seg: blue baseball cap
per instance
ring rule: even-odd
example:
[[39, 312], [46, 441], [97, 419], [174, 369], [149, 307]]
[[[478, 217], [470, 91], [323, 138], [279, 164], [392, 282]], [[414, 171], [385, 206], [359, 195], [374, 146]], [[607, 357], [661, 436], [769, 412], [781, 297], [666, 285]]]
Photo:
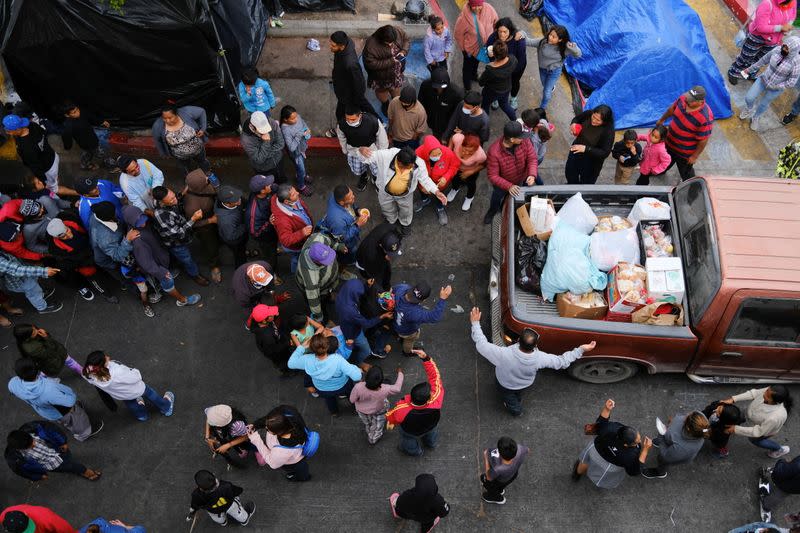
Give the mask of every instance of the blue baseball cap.
[[30, 123], [30, 120], [19, 116], [14, 114], [9, 114], [3, 118], [2, 122], [4, 127], [8, 131], [12, 131], [17, 130], [28, 127]]

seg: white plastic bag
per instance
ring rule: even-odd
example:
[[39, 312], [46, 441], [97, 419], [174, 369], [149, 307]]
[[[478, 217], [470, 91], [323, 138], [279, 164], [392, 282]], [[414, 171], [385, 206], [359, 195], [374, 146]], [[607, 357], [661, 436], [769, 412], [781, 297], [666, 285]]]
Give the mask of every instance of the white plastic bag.
[[591, 235], [590, 253], [591, 261], [599, 270], [609, 272], [618, 262], [625, 262], [638, 264], [640, 259], [639, 239], [635, 227], [609, 232], [596, 232]]
[[569, 198], [557, 213], [560, 222], [565, 222], [578, 231], [586, 235], [591, 234], [598, 222], [598, 219], [589, 205], [582, 197], [581, 193], [577, 193]]
[[642, 220], [669, 220], [671, 217], [670, 205], [651, 197], [645, 197], [637, 200], [627, 218], [635, 224]]

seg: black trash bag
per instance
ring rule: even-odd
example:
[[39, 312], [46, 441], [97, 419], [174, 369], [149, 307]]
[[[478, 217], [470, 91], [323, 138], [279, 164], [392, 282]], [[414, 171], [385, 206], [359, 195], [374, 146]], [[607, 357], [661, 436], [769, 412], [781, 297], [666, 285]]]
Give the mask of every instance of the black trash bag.
[[516, 248], [516, 282], [518, 286], [524, 290], [538, 294], [541, 294], [540, 283], [540, 277], [546, 261], [547, 255], [547, 244], [536, 237], [523, 236], [517, 241]]

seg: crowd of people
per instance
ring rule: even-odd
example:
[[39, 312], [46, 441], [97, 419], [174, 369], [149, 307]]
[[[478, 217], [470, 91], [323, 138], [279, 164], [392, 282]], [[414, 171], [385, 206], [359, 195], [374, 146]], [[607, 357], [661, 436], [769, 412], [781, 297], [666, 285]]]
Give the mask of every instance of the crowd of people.
[[[422, 326], [442, 321], [452, 287], [443, 285], [434, 304], [428, 280], [400, 284], [391, 273], [416, 214], [433, 204], [440, 225], [448, 224], [447, 206], [466, 188], [461, 210], [470, 211], [484, 169], [492, 189], [483, 223], [487, 224], [522, 187], [543, 184], [539, 169], [555, 126], [546, 112], [567, 56], [580, 60], [583, 52], [564, 26], [553, 26], [543, 38], [530, 38], [483, 0], [467, 0], [452, 31], [434, 15], [423, 46], [430, 76], [417, 90], [404, 79], [410, 40], [401, 28], [388, 24], [377, 29], [363, 47], [364, 76], [354, 41], [340, 30], [330, 35], [337, 125], [326, 135], [338, 138], [355, 186], [344, 180], [329, 193], [325, 213], [315, 213], [304, 200], [315, 192], [305, 164], [311, 128], [295, 107], [286, 104], [278, 111], [272, 86], [253, 68], [244, 71], [237, 89], [242, 103], [241, 145], [253, 171], [246, 191], [221, 182], [206, 154], [208, 120], [204, 108], [167, 102], [151, 128], [155, 147], [163, 157], [174, 159], [184, 175], [182, 186], [169, 188], [162, 170], [146, 158], [123, 155], [113, 159], [101, 146], [93, 126], [109, 124], [70, 101], [64, 104], [63, 148], [79, 145], [81, 170], [119, 172], [119, 182], [84, 174], [64, 186], [58, 157], [34, 113], [8, 114], [2, 119], [31, 175], [15, 198], [3, 197], [0, 209], [0, 281], [1, 327], [12, 327], [19, 353], [8, 389], [40, 417], [8, 433], [5, 458], [13, 473], [32, 481], [47, 480], [51, 472], [70, 473], [98, 482], [103, 473], [73, 458], [69, 436], [79, 443], [96, 436], [104, 426], [102, 417], [85, 406], [74, 389], [59, 380], [65, 366], [94, 388], [111, 413], [122, 403], [139, 422], [148, 421], [152, 408], [167, 418], [174, 413], [176, 394], [148, 386], [140, 371], [99, 350], [76, 360], [62, 343], [32, 321], [12, 323], [24, 310], [13, 305], [11, 293], [22, 293], [38, 314], [57, 313], [64, 305], [55, 299], [53, 280], [75, 290], [82, 299], [118, 303], [120, 294], [134, 295], [150, 319], [165, 293], [181, 308], [199, 305], [203, 297], [175, 284], [181, 270], [199, 287], [226, 282], [256, 347], [285, 379], [295, 379], [336, 418], [343, 400], [354, 407], [370, 445], [378, 445], [387, 430], [396, 430], [399, 451], [415, 458], [437, 447], [445, 387], [439, 367], [420, 342]], [[627, 477], [666, 478], [669, 466], [692, 461], [709, 439], [715, 457], [727, 457], [730, 436], [742, 435], [777, 459], [791, 451], [775, 441], [793, 404], [786, 387], [779, 385], [749, 391], [672, 418], [656, 439], [609, 418], [616, 403], [608, 399], [595, 423], [585, 425], [585, 434], [594, 436], [573, 467], [573, 479], [587, 477], [600, 488], [613, 489]], [[568, 184], [594, 184], [608, 155], [616, 160], [615, 183], [628, 184], [638, 168], [637, 186], [676, 167], [682, 180], [694, 176], [694, 165], [710, 138], [714, 119], [701, 85], [681, 93], [647, 134], [628, 129], [615, 144], [614, 110], [604, 104], [577, 114], [567, 126], [574, 139], [563, 171]], [[293, 405], [278, 405], [261, 418], [251, 418], [234, 405], [216, 404], [205, 409], [205, 443], [232, 468], [263, 466], [281, 470], [290, 483], [312, 480], [310, 461], [324, 441]], [[764, 0], [750, 23], [743, 49], [727, 76], [732, 84], [766, 69], [750, 90], [742, 117], [757, 120], [772, 99], [800, 78], [800, 38], [783, 38], [795, 0]], [[494, 365], [499, 400], [510, 415], [521, 416], [523, 394], [542, 368], [563, 369], [596, 347], [594, 340], [558, 356], [538, 350], [539, 334], [527, 328], [516, 343], [504, 348], [489, 343], [480, 328], [481, 311], [475, 307], [469, 315], [476, 351]], [[205, 469], [197, 471], [187, 521], [203, 509], [216, 524], [248, 524], [257, 506], [242, 499], [243, 489]], [[505, 490], [517, 477], [530, 448], [505, 435], [484, 451], [480, 475], [484, 503], [505, 504]], [[430, 531], [450, 510], [432, 474], [419, 474], [413, 488], [389, 495], [391, 515], [419, 522], [421, 532]], [[764, 524], [787, 494], [800, 493], [800, 457], [762, 472], [761, 502]], [[0, 518], [7, 532], [76, 531], [49, 509], [19, 504], [4, 511]], [[378, 362], [388, 356], [396, 339], [401, 357], [419, 361], [426, 377], [393, 402], [408, 386], [401, 365], [389, 380]], [[540, 105], [517, 114], [529, 47], [535, 50], [542, 92]], [[98, 518], [80, 531], [93, 532], [145, 531], [143, 527]], [[293, 277], [308, 312], [288, 315], [285, 304], [292, 293], [278, 288]], [[356, 197], [374, 186], [383, 221], [365, 232], [373, 214]], [[488, 114], [500, 108], [509, 118], [493, 141]], [[458, 47], [462, 55], [461, 88], [452, 81], [449, 60]], [[220, 253], [224, 245], [233, 255], [234, 274], [223, 281]], [[381, 107], [376, 110], [365, 95], [373, 89]], [[273, 24], [280, 24], [281, 5], [275, 1]], [[285, 269], [278, 269], [278, 253], [289, 259]], [[745, 415], [734, 403], [751, 401]], [[294, 168], [293, 182], [283, 168], [286, 162]]]

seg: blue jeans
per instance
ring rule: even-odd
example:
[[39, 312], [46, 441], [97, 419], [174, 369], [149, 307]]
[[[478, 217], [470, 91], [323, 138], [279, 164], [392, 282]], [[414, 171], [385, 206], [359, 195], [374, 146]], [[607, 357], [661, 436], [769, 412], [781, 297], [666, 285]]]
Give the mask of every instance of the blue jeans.
[[[800, 95], [799, 95], [793, 104], [790, 112], [795, 115], [800, 115]], [[799, 90], [800, 92], [800, 81], [799, 79], [796, 85], [795, 84], [795, 89]]]
[[745, 102], [748, 108], [752, 108], [756, 105], [753, 117], [758, 117], [768, 108], [769, 104], [783, 92], [783, 89], [770, 89], [766, 87], [762, 77], [758, 77], [745, 95]]
[[181, 245], [178, 245], [168, 248], [171, 255], [182, 265], [188, 276], [193, 278], [199, 275], [199, 269], [191, 254], [189, 247], [185, 244]]
[[487, 111], [490, 111], [490, 106], [493, 101], [497, 101], [500, 107], [511, 121], [513, 121], [517, 119], [515, 110], [509, 105], [509, 98], [510, 92], [499, 93], [485, 86], [482, 92], [482, 108]]
[[283, 252], [289, 256], [290, 260], [290, 271], [293, 275], [296, 272], [299, 259], [300, 251], [298, 250], [292, 250], [283, 246], [281, 246]]
[[498, 187], [493, 187], [492, 194], [490, 198], [490, 202], [489, 209], [487, 214], [495, 215], [502, 210], [503, 203], [505, 199], [508, 194], [508, 192]]
[[756, 446], [765, 449], [772, 451], [778, 451], [782, 449], [781, 445], [767, 437], [762, 437], [758, 438], [749, 438], [749, 441]]
[[542, 90], [542, 99], [540, 107], [546, 109], [547, 106], [552, 96], [555, 86], [560, 78], [562, 70], [562, 66], [551, 70], [547, 70], [539, 68], [540, 79], [543, 87]]
[[354, 340], [352, 347], [352, 351], [348, 361], [353, 364], [358, 365], [368, 358], [371, 352], [370, 345], [365, 335], [362, 330]]
[[432, 449], [436, 447], [438, 439], [438, 426], [423, 435], [418, 436], [405, 432], [399, 425], [398, 427], [400, 434], [400, 442], [399, 447], [402, 452], [411, 456], [419, 456], [423, 454], [423, 451], [420, 440], [425, 447]]
[[33, 307], [39, 311], [44, 310], [47, 306], [42, 288], [40, 286], [36, 277], [25, 277], [18, 285], [18, 289], [8, 289], [14, 292], [22, 292]]
[[417, 139], [410, 140], [404, 141], [397, 140], [393, 140], [392, 147], [401, 149], [407, 147], [409, 147], [416, 150], [420, 146], [420, 141]]
[[319, 396], [324, 399], [326, 406], [331, 414], [339, 414], [339, 409], [337, 400], [338, 396], [349, 396], [349, 395], [353, 388], [354, 384], [349, 378], [346, 383], [340, 389], [333, 391], [325, 391], [317, 389]]
[[[150, 402], [163, 414], [169, 410], [170, 406], [170, 402], [160, 395], [152, 388], [147, 384], [142, 397], [146, 402], [144, 403]], [[142, 405], [135, 399], [133, 400], [126, 400], [123, 402], [129, 410], [131, 410], [138, 420], [143, 421], [148, 420], [149, 416], [146, 405]]]
[[519, 416], [522, 412], [522, 389], [518, 390], [513, 390], [505, 388], [498, 382], [496, 382], [497, 388], [502, 401], [504, 404], [507, 411], [514, 416]]
[[390, 331], [379, 326], [370, 331], [369, 341], [371, 348], [371, 352], [380, 353], [384, 351], [385, 346], [391, 342], [392, 335]]
[[300, 152], [290, 152], [290, 154], [294, 163], [296, 171], [296, 187], [299, 191], [305, 187], [306, 168], [305, 170], [305, 159]]

